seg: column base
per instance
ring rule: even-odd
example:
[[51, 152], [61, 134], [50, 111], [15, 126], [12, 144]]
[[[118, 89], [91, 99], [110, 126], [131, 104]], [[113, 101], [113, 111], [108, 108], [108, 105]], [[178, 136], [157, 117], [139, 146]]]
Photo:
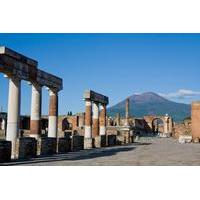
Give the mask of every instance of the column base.
[[95, 137], [95, 143], [94, 141], [95, 145], [94, 143], [96, 149], [97, 148], [106, 147], [106, 135], [103, 135]]
[[85, 138], [84, 141], [84, 149], [92, 149], [93, 147], [93, 139], [91, 138]]

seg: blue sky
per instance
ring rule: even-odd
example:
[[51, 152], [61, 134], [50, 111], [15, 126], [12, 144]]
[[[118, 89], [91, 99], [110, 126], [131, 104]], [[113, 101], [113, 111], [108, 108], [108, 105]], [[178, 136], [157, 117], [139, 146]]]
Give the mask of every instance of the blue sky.
[[[191, 103], [191, 101], [200, 99], [200, 34], [0, 34], [0, 45], [6, 46], [32, 58], [38, 60], [40, 68], [63, 78], [64, 82], [64, 90], [60, 92], [59, 101], [59, 113], [64, 114], [68, 111], [78, 112], [84, 110], [84, 103], [82, 99], [84, 89], [92, 89], [110, 97], [110, 105], [114, 105], [125, 98], [135, 93], [140, 93], [152, 91], [160, 94], [167, 98], [177, 102]], [[24, 80], [22, 83], [22, 105], [21, 112], [24, 114], [30, 114], [31, 92], [31, 88]], [[8, 80], [4, 78], [2, 73], [0, 77], [0, 106], [7, 111]], [[48, 92], [43, 88], [43, 114], [47, 114], [48, 108]]]

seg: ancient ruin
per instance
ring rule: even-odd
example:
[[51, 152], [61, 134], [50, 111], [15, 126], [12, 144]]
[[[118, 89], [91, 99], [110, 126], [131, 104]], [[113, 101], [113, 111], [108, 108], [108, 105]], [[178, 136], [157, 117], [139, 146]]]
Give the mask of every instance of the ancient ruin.
[[7, 123], [6, 140], [12, 142], [12, 158], [16, 157], [16, 142], [19, 135], [20, 104], [21, 96], [21, 80], [28, 81], [32, 86], [32, 91], [31, 114], [31, 137], [38, 138], [41, 132], [41, 127], [40, 123], [41, 117], [41, 87], [46, 86], [49, 90], [50, 99], [49, 110], [49, 117], [48, 136], [56, 139], [57, 133], [57, 128], [58, 106], [58, 93], [63, 87], [62, 83], [62, 79], [55, 76], [39, 69], [38, 66], [38, 62], [34, 60], [5, 47], [0, 47], [0, 72], [5, 74], [5, 75], [9, 80], [9, 87], [8, 106]]
[[[167, 114], [163, 116], [143, 116], [141, 119], [130, 115], [130, 102], [128, 97], [125, 102], [125, 114], [123, 118], [119, 112], [115, 117], [108, 116], [107, 111], [107, 107], [109, 103], [109, 98], [92, 90], [88, 90], [84, 92], [85, 112], [76, 114], [68, 113], [68, 115], [58, 116], [58, 97], [59, 93], [63, 88], [63, 84], [62, 79], [39, 69], [38, 62], [12, 50], [5, 47], [0, 47], [0, 72], [4, 74], [9, 80], [8, 112], [0, 112], [0, 162], [8, 162], [12, 159], [25, 159], [34, 158], [40, 156], [47, 156], [60, 153], [65, 154], [71, 151], [77, 151], [87, 149], [107, 147], [129, 144], [136, 142], [141, 137], [154, 137], [167, 138], [172, 137], [178, 139], [180, 143], [187, 143], [192, 141], [196, 143], [200, 143], [200, 128], [199, 124], [200, 118], [200, 102], [194, 102], [192, 105], [192, 111], [191, 120], [187, 119], [182, 123], [175, 123], [172, 117]], [[32, 88], [31, 107], [31, 112], [30, 116], [24, 116], [20, 114], [21, 98], [21, 80], [27, 81]], [[42, 87], [48, 88], [49, 92], [49, 112], [48, 116], [42, 115], [41, 111], [42, 91]]]
[[[99, 142], [95, 142], [95, 147], [99, 147], [107, 145], [105, 144], [106, 138], [105, 140], [106, 132], [106, 107], [109, 103], [109, 98], [103, 95], [97, 93], [93, 91], [89, 90], [84, 93], [84, 97], [86, 109], [85, 114], [85, 139], [84, 146], [85, 144], [85, 149], [91, 149], [93, 146], [93, 138], [94, 140]], [[101, 108], [100, 113], [99, 111], [99, 104]], [[104, 141], [104, 144], [102, 144], [102, 141]]]

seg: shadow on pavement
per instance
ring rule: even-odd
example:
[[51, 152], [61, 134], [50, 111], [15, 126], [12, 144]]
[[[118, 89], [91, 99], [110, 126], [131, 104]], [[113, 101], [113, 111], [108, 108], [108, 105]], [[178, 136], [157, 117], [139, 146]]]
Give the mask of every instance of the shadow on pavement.
[[[120, 152], [124, 152], [131, 151], [137, 148], [132, 145], [125, 145], [127, 146], [112, 147], [100, 149], [84, 150], [77, 152], [70, 152], [66, 154], [59, 154], [48, 157], [39, 157], [37, 158], [24, 161], [16, 160], [9, 163], [6, 163], [0, 164], [0, 166], [11, 166], [24, 165], [29, 164], [29, 165], [33, 164], [49, 162], [66, 161], [78, 161], [82, 160], [91, 159], [102, 157], [106, 157], [115, 155]], [[144, 143], [145, 144], [138, 144], [141, 145], [149, 145]], [[138, 145], [137, 143], [133, 145]]]

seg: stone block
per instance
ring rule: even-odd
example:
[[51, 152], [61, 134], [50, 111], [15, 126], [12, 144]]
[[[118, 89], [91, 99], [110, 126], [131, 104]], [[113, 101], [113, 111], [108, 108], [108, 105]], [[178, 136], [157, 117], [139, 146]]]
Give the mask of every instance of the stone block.
[[10, 141], [0, 140], [0, 163], [7, 162], [9, 162], [11, 159], [11, 151], [12, 145]]
[[59, 138], [58, 141], [58, 153], [59, 153], [63, 154], [71, 151], [71, 138], [70, 137], [66, 137], [64, 138]]
[[43, 156], [47, 156], [51, 155], [56, 154], [57, 146], [57, 140], [56, 138], [52, 138], [48, 137], [46, 138], [42, 138], [41, 141], [41, 150], [40, 154]]
[[180, 135], [179, 138], [179, 142], [180, 144], [191, 143], [192, 141], [192, 136], [184, 135]]
[[116, 140], [117, 144], [118, 145], [124, 145], [125, 143], [125, 139], [123, 135], [117, 135], [116, 138], [117, 142]]
[[103, 136], [99, 136], [95, 137], [95, 141], [94, 144], [95, 148], [107, 147], [106, 146], [106, 135], [101, 135]]
[[37, 155], [37, 140], [35, 138], [25, 137], [24, 138], [20, 138], [19, 141], [19, 159], [24, 159], [35, 158]]
[[108, 135], [107, 139], [108, 143], [108, 146], [115, 146], [117, 143], [117, 136], [115, 135]]
[[74, 135], [72, 138], [72, 151], [79, 151], [84, 149], [84, 136]]
[[200, 143], [200, 139], [198, 138], [196, 138], [192, 141], [195, 143]]

